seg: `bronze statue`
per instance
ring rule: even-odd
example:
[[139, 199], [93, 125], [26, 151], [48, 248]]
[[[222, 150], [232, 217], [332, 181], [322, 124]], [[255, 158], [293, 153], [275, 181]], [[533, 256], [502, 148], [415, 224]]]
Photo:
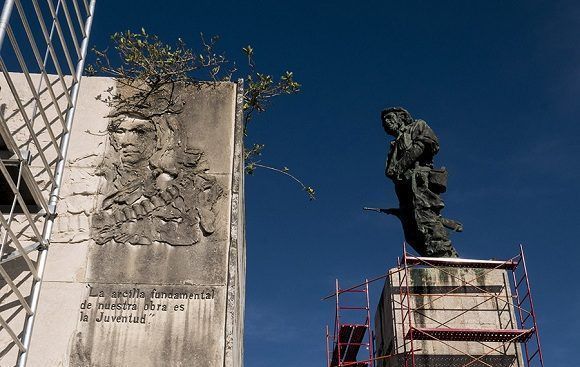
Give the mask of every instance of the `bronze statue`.
[[447, 170], [443, 167], [438, 169], [433, 167], [433, 159], [439, 150], [439, 143], [436, 135], [424, 120], [413, 119], [408, 111], [399, 107], [384, 109], [381, 114], [382, 125], [386, 133], [396, 138], [390, 144], [385, 173], [394, 183], [396, 192], [399, 202], [399, 208], [385, 209], [380, 212], [397, 216], [402, 223], [405, 239], [421, 256], [436, 257], [457, 257], [458, 253], [452, 246], [447, 229], [459, 232], [463, 229], [459, 222], [442, 217], [441, 212], [445, 205], [439, 194], [446, 192], [447, 182]]

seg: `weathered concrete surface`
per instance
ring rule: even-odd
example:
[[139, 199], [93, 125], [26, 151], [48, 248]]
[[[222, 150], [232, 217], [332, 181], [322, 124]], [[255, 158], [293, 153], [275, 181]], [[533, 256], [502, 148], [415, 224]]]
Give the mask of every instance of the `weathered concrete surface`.
[[[229, 240], [230, 208], [231, 194], [216, 204], [218, 212], [222, 214], [217, 217], [216, 230], [211, 236], [204, 238], [203, 242], [189, 246], [171, 246], [162, 243], [145, 246], [132, 245], [124, 246], [117, 243], [109, 243], [102, 245], [89, 247], [88, 266], [86, 276], [88, 282], [131, 283], [158, 284], [225, 284], [227, 279], [227, 255], [228, 247], [223, 245]], [[228, 188], [231, 184], [231, 176], [221, 175], [217, 179], [223, 186]]]
[[[242, 366], [245, 263], [241, 102], [237, 83], [225, 83], [180, 91], [184, 104], [183, 112], [165, 124], [172, 129], [159, 131], [160, 122], [154, 120], [153, 144], [157, 150], [152, 157], [142, 156], [140, 169], [119, 169], [114, 160], [124, 153], [119, 146], [120, 139], [141, 134], [131, 126], [111, 129], [110, 108], [94, 98], [116, 84], [111, 79], [84, 77], [82, 82], [57, 217], [53, 232], [27, 366], [115, 367], [128, 366]], [[109, 213], [112, 219], [117, 204], [107, 207], [107, 197], [126, 199], [123, 189], [140, 184], [131, 174], [151, 183], [141, 196], [112, 228], [122, 232], [128, 230], [131, 236], [102, 236], [103, 227], [96, 227], [95, 216]], [[143, 244], [145, 229], [166, 227], [171, 222], [175, 230], [168, 239], [155, 234], [150, 244]], [[168, 199], [164, 190], [178, 185], [182, 191]], [[140, 211], [148, 199], [158, 206], [148, 212]], [[177, 157], [169, 168], [164, 149]], [[23, 318], [22, 311], [3, 309], [17, 314], [10, 319], [15, 322]], [[171, 144], [159, 144], [160, 137], [167, 140], [170, 134]], [[183, 221], [177, 217], [184, 213], [190, 216]], [[38, 171], [38, 181], [42, 180], [42, 172]], [[195, 239], [188, 242], [189, 233]]]
[[[26, 314], [15, 294], [6, 282], [0, 279], [0, 315], [13, 330], [20, 332], [24, 326]], [[4, 268], [22, 293], [25, 298], [31, 294], [32, 278], [25, 262], [21, 259], [17, 259]], [[3, 327], [0, 331], [0, 367], [14, 367], [18, 355], [19, 349], [14, 342], [6, 330]], [[32, 260], [36, 260], [36, 253], [31, 253]]]
[[[397, 367], [404, 366], [404, 341], [408, 352], [410, 349], [409, 340], [403, 340], [403, 336], [409, 332], [409, 319], [414, 327], [425, 328], [500, 329], [516, 329], [516, 321], [510, 297], [511, 293], [506, 271], [502, 270], [451, 268], [414, 268], [409, 270], [409, 296], [410, 307], [414, 312], [408, 314], [407, 297], [400, 295], [401, 289], [404, 295], [405, 279], [397, 269], [391, 269], [384, 286], [375, 317], [376, 356], [396, 355], [392, 357], [377, 360], [377, 367]], [[474, 367], [492, 366], [505, 367], [523, 367], [520, 348], [513, 343], [504, 344], [496, 342], [434, 341], [414, 340], [415, 360], [416, 365], [422, 367], [459, 367], [467, 364]], [[399, 286], [403, 278], [403, 289]], [[401, 299], [405, 306], [401, 308]], [[481, 361], [473, 359], [481, 357]]]

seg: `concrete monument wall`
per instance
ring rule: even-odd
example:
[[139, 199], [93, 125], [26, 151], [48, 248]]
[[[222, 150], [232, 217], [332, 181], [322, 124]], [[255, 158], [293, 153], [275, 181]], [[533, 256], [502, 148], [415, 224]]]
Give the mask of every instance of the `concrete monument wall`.
[[183, 86], [177, 88], [176, 99], [181, 108], [179, 113], [164, 114], [116, 111], [94, 97], [118, 90], [114, 81], [107, 78], [85, 77], [82, 81], [55, 225], [52, 236], [28, 362], [29, 367], [66, 366], [74, 367], [173, 366], [219, 367], [242, 366], [245, 263], [242, 141], [241, 84], [229, 83]]
[[[510, 296], [511, 292], [506, 270], [451, 268], [411, 268], [408, 273], [410, 306], [415, 312], [407, 314], [407, 297], [401, 295], [400, 279], [404, 279], [398, 269], [391, 269], [384, 286], [375, 317], [375, 336], [377, 367], [404, 367], [404, 342], [407, 351], [411, 350], [409, 340], [403, 339], [409, 330], [409, 317], [415, 328], [489, 329], [513, 329], [517, 328]], [[415, 365], [421, 367], [444, 366], [448, 367], [463, 366], [481, 367], [490, 365], [501, 367], [524, 367], [520, 347], [515, 343], [458, 341], [414, 340]]]

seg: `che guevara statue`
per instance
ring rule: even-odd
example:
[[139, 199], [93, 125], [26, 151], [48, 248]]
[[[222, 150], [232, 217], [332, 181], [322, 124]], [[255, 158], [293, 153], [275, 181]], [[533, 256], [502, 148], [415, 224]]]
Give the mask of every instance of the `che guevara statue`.
[[452, 245], [449, 236], [448, 230], [459, 232], [463, 230], [462, 226], [459, 222], [445, 218], [440, 214], [445, 205], [440, 195], [446, 191], [447, 183], [447, 172], [445, 168], [434, 168], [433, 159], [439, 150], [439, 144], [437, 136], [425, 121], [418, 119], [413, 119], [408, 110], [398, 107], [384, 109], [381, 114], [382, 125], [386, 133], [395, 139], [391, 141], [387, 160], [385, 174], [393, 181], [400, 208], [383, 209], [382, 212], [397, 216], [401, 221], [406, 242], [412, 246], [421, 256], [434, 257], [458, 257], [458, 253]]

